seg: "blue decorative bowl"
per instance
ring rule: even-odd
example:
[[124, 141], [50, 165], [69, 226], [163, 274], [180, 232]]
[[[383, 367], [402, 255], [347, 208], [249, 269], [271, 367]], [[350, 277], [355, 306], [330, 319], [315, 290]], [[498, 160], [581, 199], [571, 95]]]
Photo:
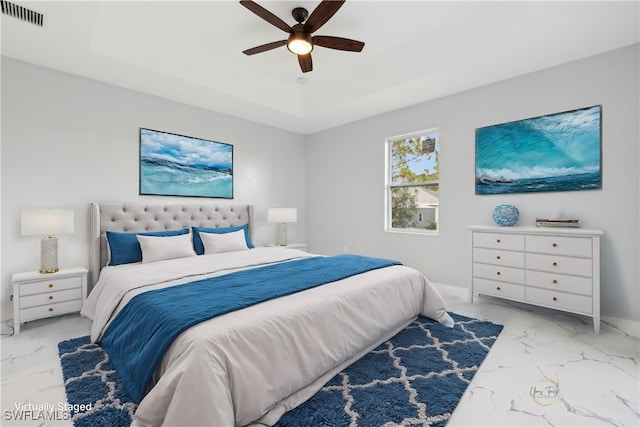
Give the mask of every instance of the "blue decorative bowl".
[[519, 211], [515, 206], [511, 205], [499, 205], [494, 208], [493, 215], [493, 219], [496, 224], [500, 226], [510, 226], [514, 225], [518, 222], [519, 218]]

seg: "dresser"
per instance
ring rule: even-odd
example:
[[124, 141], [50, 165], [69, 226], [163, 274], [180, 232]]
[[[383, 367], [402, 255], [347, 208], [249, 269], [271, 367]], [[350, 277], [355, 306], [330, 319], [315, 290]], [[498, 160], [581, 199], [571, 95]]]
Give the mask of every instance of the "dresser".
[[12, 275], [14, 314], [14, 333], [19, 334], [21, 323], [28, 321], [75, 312], [79, 312], [87, 297], [87, 276], [88, 270], [82, 267], [62, 269], [55, 273], [43, 274], [36, 271], [30, 272], [17, 273]]
[[600, 238], [604, 232], [598, 230], [563, 228], [468, 226], [469, 234], [469, 245], [471, 253], [471, 302], [480, 294], [512, 300], [592, 317], [595, 333], [599, 333], [600, 317]]

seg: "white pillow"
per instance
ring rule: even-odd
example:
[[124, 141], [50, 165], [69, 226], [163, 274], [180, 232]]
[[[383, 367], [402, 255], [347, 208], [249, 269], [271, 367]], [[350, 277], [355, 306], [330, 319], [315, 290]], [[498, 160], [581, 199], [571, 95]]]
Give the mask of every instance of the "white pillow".
[[246, 242], [244, 229], [227, 233], [212, 233], [200, 232], [200, 236], [202, 240], [204, 248], [204, 255], [235, 251], [247, 250], [249, 249]]
[[158, 261], [185, 257], [196, 256], [192, 242], [191, 233], [175, 236], [150, 236], [138, 235], [137, 238], [141, 247], [142, 257], [142, 262], [146, 263]]

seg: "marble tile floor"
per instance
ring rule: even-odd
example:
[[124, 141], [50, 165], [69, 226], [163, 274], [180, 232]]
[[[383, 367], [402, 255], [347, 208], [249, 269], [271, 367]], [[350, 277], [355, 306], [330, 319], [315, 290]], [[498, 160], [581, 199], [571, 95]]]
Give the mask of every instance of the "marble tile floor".
[[[448, 426], [473, 426], [492, 425], [515, 426], [640, 426], [640, 343], [638, 338], [603, 322], [600, 334], [594, 334], [591, 319], [486, 297], [472, 304], [468, 300], [468, 290], [438, 285], [450, 311], [503, 324], [505, 328], [468, 388], [449, 421]], [[89, 334], [89, 320], [78, 315], [66, 316], [31, 322], [23, 326], [18, 336], [4, 336], [10, 329], [3, 327], [1, 345], [1, 377], [2, 426], [71, 426], [69, 420], [22, 421], [13, 419], [11, 412], [19, 403], [63, 405], [66, 401], [60, 366], [57, 355], [57, 343], [62, 340]]]

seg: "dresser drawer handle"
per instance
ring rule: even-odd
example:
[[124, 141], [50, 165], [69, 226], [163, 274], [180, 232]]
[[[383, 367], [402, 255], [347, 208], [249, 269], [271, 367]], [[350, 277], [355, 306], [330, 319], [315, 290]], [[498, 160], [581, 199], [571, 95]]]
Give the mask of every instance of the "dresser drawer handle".
[[501, 243], [501, 241], [502, 240], [498, 239], [497, 238], [496, 243]]
[[499, 276], [500, 274], [501, 276], [501, 272], [499, 270], [496, 274]]
[[496, 290], [499, 291], [502, 289], [498, 286], [497, 288], [496, 286]]
[[558, 282], [558, 280], [557, 279], [553, 279], [552, 283], [555, 284], [559, 283]]
[[50, 288], [53, 288], [54, 285], [51, 283], [47, 286]]
[[557, 301], [557, 297], [553, 297], [552, 299], [553, 301]]
[[48, 298], [49, 300], [53, 300], [54, 297], [53, 296], [49, 296]]
[[557, 262], [553, 262], [552, 264], [554, 267], [558, 265]]
[[496, 259], [499, 260], [501, 259], [501, 256], [497, 255], [499, 256], [496, 256]]
[[49, 308], [48, 310], [49, 312], [53, 312], [55, 310], [53, 308]]
[[552, 246], [553, 247], [555, 248], [559, 246], [558, 245], [557, 243], [553, 243]]

